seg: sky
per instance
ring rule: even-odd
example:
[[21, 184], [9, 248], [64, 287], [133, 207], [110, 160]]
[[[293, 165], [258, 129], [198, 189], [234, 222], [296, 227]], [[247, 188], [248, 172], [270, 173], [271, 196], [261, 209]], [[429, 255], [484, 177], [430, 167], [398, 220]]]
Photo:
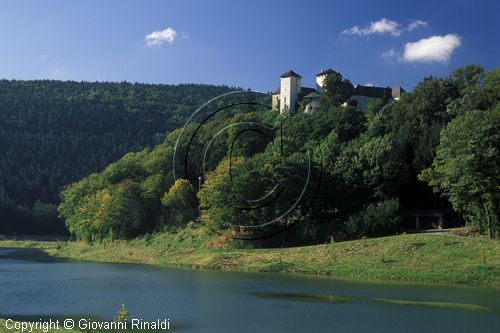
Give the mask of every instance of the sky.
[[401, 85], [409, 91], [426, 76], [444, 77], [458, 67], [468, 64], [478, 64], [488, 70], [500, 67], [500, 0], [415, 1], [297, 1], [293, 0], [283, 1], [133, 0], [0, 0], [0, 79], [50, 79], [84, 81], [120, 81], [169, 84], [190, 83], [222, 84], [262, 91], [274, 91], [279, 85], [279, 75], [291, 69], [303, 76], [302, 85], [314, 87], [314, 76], [322, 69], [332, 68], [339, 71], [354, 84], [385, 86]]

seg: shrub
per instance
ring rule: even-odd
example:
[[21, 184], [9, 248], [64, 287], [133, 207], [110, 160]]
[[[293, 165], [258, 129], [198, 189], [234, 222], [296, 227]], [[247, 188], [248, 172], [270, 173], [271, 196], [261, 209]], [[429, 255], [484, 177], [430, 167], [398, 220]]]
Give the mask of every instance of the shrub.
[[350, 216], [346, 224], [346, 230], [350, 236], [356, 237], [384, 235], [393, 233], [397, 228], [400, 222], [399, 211], [399, 203], [398, 199], [394, 198], [377, 203], [368, 205], [360, 212], [354, 215]]
[[126, 308], [124, 304], [122, 304], [120, 308], [115, 317], [115, 321], [126, 321], [129, 316], [129, 312]]
[[161, 199], [161, 202], [163, 206], [164, 214], [170, 226], [184, 226], [197, 217], [198, 213], [198, 204], [191, 190], [191, 185], [187, 179], [180, 178], [175, 181], [173, 186], [165, 193]]

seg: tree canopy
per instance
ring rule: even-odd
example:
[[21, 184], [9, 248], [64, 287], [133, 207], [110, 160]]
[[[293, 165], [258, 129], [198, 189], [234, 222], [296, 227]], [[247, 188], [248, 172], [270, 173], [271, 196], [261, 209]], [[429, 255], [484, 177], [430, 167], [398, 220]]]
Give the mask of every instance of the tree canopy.
[[500, 212], [500, 177], [499, 173], [500, 159], [500, 103], [493, 110], [474, 110], [463, 113], [449, 123], [442, 131], [440, 142], [437, 148], [437, 155], [433, 162], [431, 167], [423, 171], [419, 178], [426, 181], [438, 191], [449, 197], [454, 209], [466, 215], [482, 229], [487, 229], [490, 237], [499, 232], [498, 227], [498, 216]]
[[[143, 132], [152, 131], [150, 140], [161, 140], [158, 145], [128, 153], [99, 171], [98, 167], [78, 166], [88, 175], [75, 183], [67, 177], [59, 186], [67, 182], [62, 192], [59, 210], [70, 232], [80, 239], [91, 241], [134, 237], [141, 234], [182, 227], [193, 220], [215, 231], [259, 240], [256, 246], [278, 246], [322, 242], [334, 235], [341, 238], [370, 236], [393, 233], [403, 229], [402, 210], [423, 209], [452, 209], [459, 224], [458, 214], [465, 218], [467, 224], [489, 232], [492, 237], [498, 234], [498, 189], [500, 113], [499, 70], [485, 71], [477, 66], [466, 66], [443, 78], [428, 77], [398, 100], [373, 105], [366, 115], [353, 106], [340, 103], [349, 98], [352, 84], [336, 75], [326, 81], [320, 107], [311, 114], [297, 113], [284, 118], [270, 110], [250, 107], [251, 103], [243, 103], [231, 110], [221, 111], [222, 101], [213, 106], [217, 112], [208, 117], [196, 119], [184, 127], [172, 130], [177, 121], [167, 116], [169, 123], [162, 128], [172, 132], [157, 132], [156, 123], [139, 110], [142, 104], [131, 103], [122, 114], [129, 116], [141, 114], [138, 118], [113, 119], [119, 128], [132, 119], [142, 128], [139, 118], [147, 121]], [[107, 143], [105, 138], [91, 136], [87, 156], [96, 149], [123, 143], [114, 137]], [[107, 95], [100, 89], [99, 99], [92, 93], [79, 101], [89, 113]], [[142, 92], [145, 99], [158, 89], [124, 84], [128, 94]], [[33, 195], [33, 204], [27, 208], [46, 212], [45, 198]], [[0, 200], [13, 200], [12, 186], [1, 185]], [[74, 160], [63, 154], [65, 166], [83, 163], [79, 156]], [[279, 241], [259, 239], [282, 231]], [[36, 174], [28, 162], [26, 175]], [[182, 120], [182, 111], [175, 119]], [[183, 96], [186, 101], [193, 97]]]
[[65, 233], [64, 225], [57, 218], [56, 206], [59, 202], [59, 193], [63, 187], [94, 172], [98, 172], [130, 151], [137, 151], [160, 143], [166, 138], [166, 133], [180, 127], [193, 111], [209, 99], [235, 89], [223, 86], [185, 84], [181, 85], [163, 85], [97, 82], [28, 81], [0, 80], [0, 218], [2, 222], [0, 233]]

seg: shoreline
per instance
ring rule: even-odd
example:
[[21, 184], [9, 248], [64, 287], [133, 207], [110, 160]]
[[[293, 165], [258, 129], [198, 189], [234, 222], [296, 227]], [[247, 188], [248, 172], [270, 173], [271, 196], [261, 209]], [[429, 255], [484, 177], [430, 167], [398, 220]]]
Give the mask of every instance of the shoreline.
[[335, 279], [372, 283], [395, 283], [479, 287], [500, 288], [500, 242], [481, 239], [418, 234], [416, 235], [403, 235], [359, 240], [328, 244], [288, 248], [268, 249], [217, 249], [201, 247], [173, 246], [178, 244], [167, 244], [163, 235], [124, 241], [89, 245], [81, 242], [51, 242], [19, 240], [0, 240], [0, 248], [38, 248], [55, 257], [98, 262], [146, 264], [172, 268], [219, 271], [282, 273], [307, 276], [318, 276]]

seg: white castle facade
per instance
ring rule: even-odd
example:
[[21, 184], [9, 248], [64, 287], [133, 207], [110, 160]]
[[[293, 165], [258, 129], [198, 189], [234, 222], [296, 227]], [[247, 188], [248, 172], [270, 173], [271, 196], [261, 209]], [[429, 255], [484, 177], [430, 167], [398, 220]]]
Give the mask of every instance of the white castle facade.
[[[319, 100], [323, 91], [324, 82], [329, 75], [337, 75], [342, 77], [341, 73], [330, 69], [322, 70], [316, 76], [315, 80], [316, 84], [315, 88], [302, 87], [301, 82], [301, 76], [292, 70], [290, 70], [280, 76], [280, 87], [273, 93], [272, 100], [272, 105], [273, 109], [279, 108], [280, 113], [284, 115], [296, 111], [300, 101], [304, 106], [304, 113], [311, 113], [319, 104]], [[363, 85], [358, 84], [354, 90], [353, 96], [351, 96], [350, 101], [346, 101], [346, 104], [355, 104], [359, 111], [366, 112], [369, 103], [394, 100], [398, 100], [404, 91], [400, 86], [391, 87], [379, 87]]]

